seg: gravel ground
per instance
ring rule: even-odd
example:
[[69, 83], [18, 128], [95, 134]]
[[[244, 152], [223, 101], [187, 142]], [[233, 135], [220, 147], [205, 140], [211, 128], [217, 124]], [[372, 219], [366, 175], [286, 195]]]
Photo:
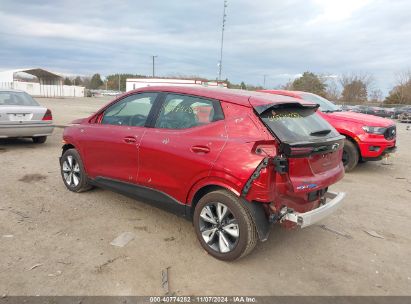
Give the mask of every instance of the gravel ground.
[[[279, 227], [273, 227], [268, 241], [259, 244], [251, 255], [239, 261], [231, 263], [221, 262], [207, 255], [198, 243], [190, 222], [121, 195], [100, 189], [78, 194], [67, 191], [60, 177], [58, 161], [62, 129], [58, 127], [45, 144], [36, 146], [30, 140], [0, 141], [0, 294], [15, 295], [162, 295], [161, 271], [169, 266], [170, 294], [182, 295], [411, 295], [411, 152], [411, 131], [406, 131], [406, 125], [398, 123], [398, 152], [387, 162], [371, 162], [362, 164], [352, 173], [347, 174], [342, 181], [331, 187], [335, 191], [347, 191], [347, 197], [342, 208], [318, 225], [301, 230], [286, 231]], [[108, 99], [83, 98], [79, 99], [38, 99], [52, 110], [57, 125], [64, 125], [77, 118], [87, 116], [109, 100]], [[111, 246], [110, 242], [122, 232], [132, 232], [136, 237], [123, 248]]]

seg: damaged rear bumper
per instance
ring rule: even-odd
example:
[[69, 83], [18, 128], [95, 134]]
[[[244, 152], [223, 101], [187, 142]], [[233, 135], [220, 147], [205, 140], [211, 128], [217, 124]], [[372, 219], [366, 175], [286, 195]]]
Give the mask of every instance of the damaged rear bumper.
[[292, 212], [286, 214], [281, 220], [287, 220], [295, 223], [302, 228], [307, 227], [316, 223], [327, 217], [334, 212], [338, 208], [339, 208], [342, 203], [346, 193], [342, 192], [336, 193], [332, 192], [328, 192], [324, 194], [324, 195], [327, 200], [325, 204], [317, 208], [310, 211], [304, 213], [300, 213], [292, 211]]

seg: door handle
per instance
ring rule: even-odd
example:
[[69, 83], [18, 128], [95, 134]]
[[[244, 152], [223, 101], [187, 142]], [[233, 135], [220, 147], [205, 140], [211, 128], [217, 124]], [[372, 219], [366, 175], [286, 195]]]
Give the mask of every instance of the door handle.
[[210, 152], [210, 148], [206, 146], [202, 146], [198, 145], [199, 146], [192, 146], [191, 149], [192, 152], [200, 154], [205, 154]]
[[124, 138], [123, 141], [128, 144], [135, 143], [136, 141], [136, 139], [135, 138], [131, 136], [128, 136]]

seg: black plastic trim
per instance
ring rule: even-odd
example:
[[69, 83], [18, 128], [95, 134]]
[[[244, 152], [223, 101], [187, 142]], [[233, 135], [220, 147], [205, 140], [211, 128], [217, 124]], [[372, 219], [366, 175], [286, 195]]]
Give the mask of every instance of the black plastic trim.
[[[317, 142], [316, 141], [304, 142], [291, 143], [281, 142], [280, 145], [280, 152], [291, 158], [297, 158], [306, 157], [310, 155], [320, 154], [324, 154], [337, 151], [338, 150], [343, 149], [345, 137], [341, 135], [335, 137], [323, 139]], [[312, 147], [313, 151], [306, 154], [296, 155], [291, 155], [291, 148], [300, 148], [302, 147]]]
[[246, 199], [242, 198], [240, 198], [244, 205], [246, 206], [250, 213], [253, 219], [257, 229], [257, 233], [260, 241], [262, 241], [262, 242], [267, 240], [270, 232], [271, 225], [267, 216], [264, 210], [263, 203], [258, 202], [254, 202], [250, 203]]
[[384, 159], [382, 158], [388, 154], [394, 153], [397, 149], [397, 147], [396, 146], [385, 149], [380, 156], [376, 157], [362, 157], [362, 160], [365, 161], [378, 161]]
[[186, 218], [191, 220], [191, 207], [176, 200], [172, 197], [163, 192], [147, 187], [130, 183], [112, 179], [103, 177], [97, 177], [94, 179], [90, 180], [90, 183], [101, 188], [105, 188], [124, 195], [134, 199], [140, 200], [153, 206], [167, 211], [179, 216]]

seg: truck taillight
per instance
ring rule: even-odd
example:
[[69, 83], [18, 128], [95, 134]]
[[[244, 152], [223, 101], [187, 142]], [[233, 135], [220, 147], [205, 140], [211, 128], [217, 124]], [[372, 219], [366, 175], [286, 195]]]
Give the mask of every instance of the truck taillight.
[[50, 109], [47, 109], [47, 110], [42, 119], [44, 121], [51, 121], [52, 119], [52, 114]]

